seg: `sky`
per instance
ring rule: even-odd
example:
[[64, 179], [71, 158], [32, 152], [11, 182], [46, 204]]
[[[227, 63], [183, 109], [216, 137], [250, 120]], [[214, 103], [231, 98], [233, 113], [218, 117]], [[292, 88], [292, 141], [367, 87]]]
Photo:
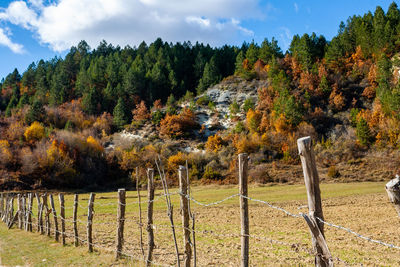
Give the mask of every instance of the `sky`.
[[76, 45], [84, 39], [93, 49], [103, 40], [122, 47], [128, 45], [132, 47], [137, 46], [144, 40], [148, 44], [160, 37], [165, 41], [173, 43], [187, 41], [208, 43], [213, 46], [229, 45], [241, 45], [244, 41], [261, 43], [265, 39], [275, 37], [284, 52], [288, 48], [294, 34], [315, 33], [323, 35], [329, 40], [337, 34], [339, 24], [350, 16], [363, 14], [374, 10], [378, 4], [386, 11], [392, 1], [374, 0], [337, 0], [333, 1], [309, 0], [197, 0], [24, 0], [0, 0], [0, 80], [16, 68], [22, 74], [31, 63], [43, 59], [47, 60], [56, 57], [64, 57], [72, 45]]

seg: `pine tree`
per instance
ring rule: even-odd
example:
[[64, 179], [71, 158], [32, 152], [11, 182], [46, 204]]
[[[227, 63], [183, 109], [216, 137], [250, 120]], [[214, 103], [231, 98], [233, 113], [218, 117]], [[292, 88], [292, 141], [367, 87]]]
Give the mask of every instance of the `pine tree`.
[[118, 102], [113, 111], [113, 120], [114, 124], [118, 129], [122, 129], [124, 126], [125, 125], [129, 123], [129, 120], [127, 114], [126, 106], [124, 101], [122, 97], [121, 96], [118, 100]]
[[357, 123], [356, 130], [356, 132], [357, 138], [360, 143], [360, 144], [368, 146], [369, 145], [373, 142], [373, 137], [371, 133], [370, 129], [365, 119], [364, 118], [360, 118]]
[[37, 99], [35, 99], [33, 103], [30, 107], [26, 115], [25, 116], [25, 122], [28, 124], [30, 124], [34, 122], [35, 121], [41, 122], [43, 119], [45, 115], [45, 110], [43, 106], [43, 103]]

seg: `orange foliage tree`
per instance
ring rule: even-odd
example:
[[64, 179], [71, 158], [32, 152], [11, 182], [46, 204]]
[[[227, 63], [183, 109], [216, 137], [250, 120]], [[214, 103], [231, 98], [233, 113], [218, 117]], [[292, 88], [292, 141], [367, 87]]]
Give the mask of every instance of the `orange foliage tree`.
[[223, 144], [223, 139], [217, 134], [216, 134], [212, 136], [209, 136], [205, 145], [206, 150], [209, 151], [216, 152], [222, 148]]
[[171, 115], [167, 114], [165, 118], [161, 120], [160, 125], [160, 133], [162, 136], [166, 136], [170, 138], [178, 138], [182, 137], [186, 134], [191, 130], [198, 128], [199, 125], [197, 124], [195, 114], [190, 109], [186, 108], [180, 114], [176, 115]]
[[132, 112], [133, 116], [133, 120], [138, 121], [144, 121], [150, 118], [150, 114], [148, 110], [144, 101], [143, 100], [138, 104], [137, 104], [135, 109]]

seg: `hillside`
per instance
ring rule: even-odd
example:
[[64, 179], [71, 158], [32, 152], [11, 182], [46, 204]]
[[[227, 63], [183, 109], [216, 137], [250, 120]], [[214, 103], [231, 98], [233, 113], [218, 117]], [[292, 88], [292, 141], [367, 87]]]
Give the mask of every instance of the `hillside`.
[[374, 12], [352, 17], [340, 24], [338, 33], [331, 41], [314, 33], [294, 36], [288, 50], [284, 54], [274, 38], [260, 43], [245, 43], [240, 47], [227, 45], [220, 47], [188, 42], [172, 44], [159, 39], [148, 45], [143, 42], [137, 47], [115, 47], [103, 41], [96, 49], [92, 49], [83, 40], [64, 57], [33, 63], [21, 74], [16, 70], [1, 81], [0, 110], [0, 189], [24, 188], [82, 188], [86, 190], [135, 185], [130, 177], [135, 168], [152, 166], [155, 156], [160, 154], [166, 165], [170, 182], [176, 183], [176, 167], [188, 161], [192, 179], [200, 183], [235, 183], [236, 155], [243, 152], [250, 154], [253, 181], [261, 183], [297, 182], [301, 176], [298, 159], [296, 139], [309, 134], [314, 140], [323, 179], [329, 181], [385, 180], [396, 173], [399, 167], [400, 125], [400, 42], [400, 12], [394, 1], [386, 12], [378, 6]]

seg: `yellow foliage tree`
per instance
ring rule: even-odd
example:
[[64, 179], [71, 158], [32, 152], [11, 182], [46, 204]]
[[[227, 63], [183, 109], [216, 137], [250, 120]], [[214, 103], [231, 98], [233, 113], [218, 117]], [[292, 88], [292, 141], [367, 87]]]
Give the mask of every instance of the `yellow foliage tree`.
[[10, 145], [8, 141], [6, 140], [0, 140], [0, 166], [5, 166], [10, 162], [12, 158], [12, 154], [10, 150]]
[[212, 136], [209, 136], [205, 145], [206, 150], [209, 151], [216, 152], [222, 147], [223, 143], [223, 139], [217, 134], [216, 134]]
[[259, 127], [261, 122], [262, 116], [261, 112], [257, 111], [252, 110], [254, 109], [249, 109], [246, 115], [246, 121], [248, 129], [253, 133], [259, 131]]
[[187, 155], [181, 152], [176, 153], [178, 154], [173, 155], [168, 158], [168, 164], [167, 162], [168, 171], [173, 172], [177, 172], [179, 165], [185, 165], [187, 159]]
[[41, 140], [45, 135], [45, 130], [44, 128], [39, 122], [35, 121], [26, 129], [24, 133], [25, 139], [29, 142], [33, 142], [39, 140]]
[[89, 136], [86, 141], [89, 147], [90, 147], [94, 150], [98, 152], [103, 152], [104, 150], [104, 148], [102, 146], [94, 137], [90, 136]]

